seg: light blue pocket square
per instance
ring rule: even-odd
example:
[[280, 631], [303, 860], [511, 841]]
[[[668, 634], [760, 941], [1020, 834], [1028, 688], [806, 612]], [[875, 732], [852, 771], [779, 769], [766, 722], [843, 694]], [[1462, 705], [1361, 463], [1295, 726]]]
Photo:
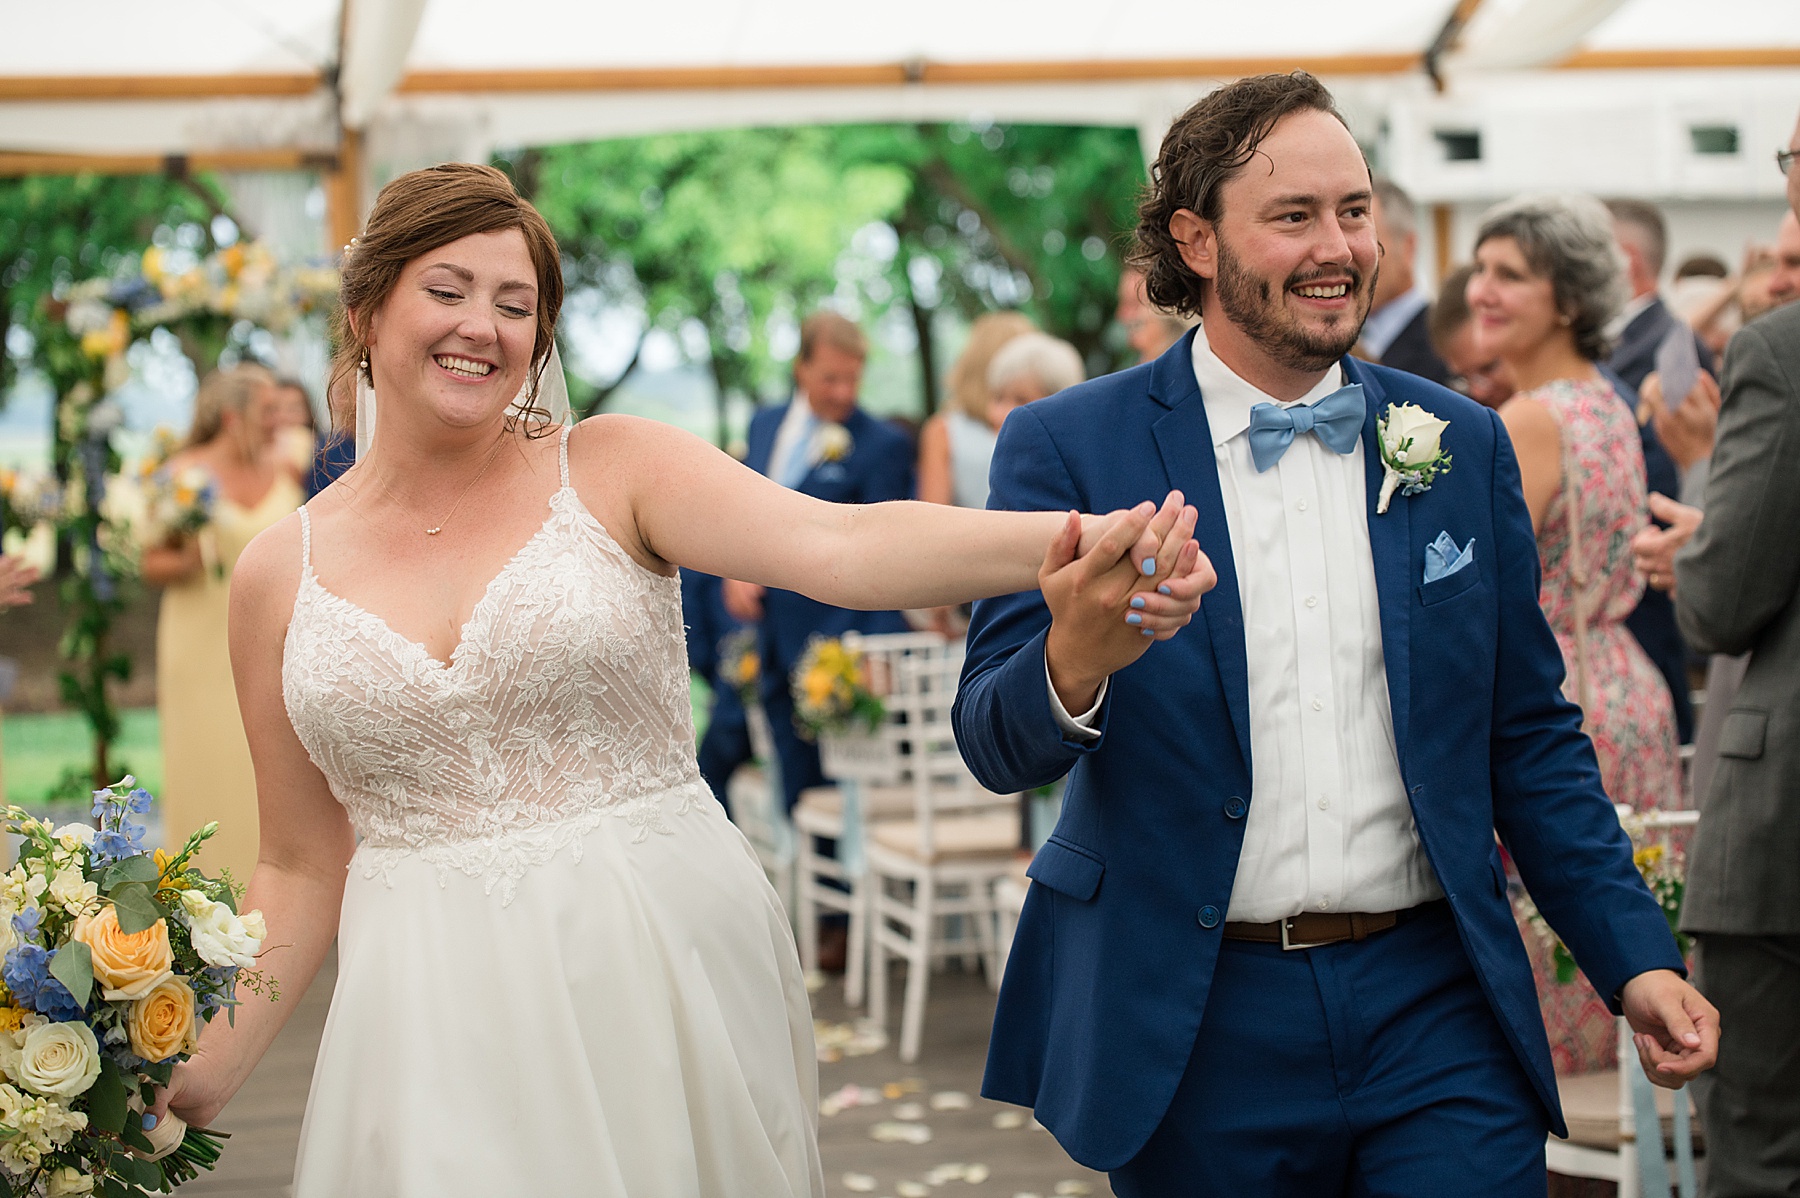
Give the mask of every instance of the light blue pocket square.
[[1448, 531], [1443, 531], [1426, 547], [1425, 554], [1423, 583], [1430, 584], [1454, 574], [1473, 563], [1474, 538], [1460, 551]]

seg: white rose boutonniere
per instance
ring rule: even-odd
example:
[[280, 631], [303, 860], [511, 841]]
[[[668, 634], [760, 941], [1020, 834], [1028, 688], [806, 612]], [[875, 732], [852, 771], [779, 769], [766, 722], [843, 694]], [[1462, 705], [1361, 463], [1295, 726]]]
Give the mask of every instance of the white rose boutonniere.
[[835, 423], [825, 423], [818, 428], [814, 436], [814, 459], [819, 462], [838, 462], [848, 457], [853, 448], [854, 442], [847, 429], [843, 425]]
[[1404, 496], [1412, 496], [1429, 488], [1440, 475], [1450, 470], [1452, 459], [1440, 446], [1441, 435], [1449, 424], [1414, 404], [1390, 405], [1379, 420], [1377, 429], [1384, 474], [1377, 505], [1377, 514], [1385, 514], [1396, 489]]

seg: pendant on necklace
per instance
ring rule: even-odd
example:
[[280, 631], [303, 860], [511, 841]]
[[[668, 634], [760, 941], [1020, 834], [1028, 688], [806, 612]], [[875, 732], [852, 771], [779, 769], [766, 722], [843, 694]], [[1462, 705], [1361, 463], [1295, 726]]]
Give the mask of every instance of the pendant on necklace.
[[426, 535], [434, 536], [440, 533], [442, 527], [441, 525], [437, 527], [431, 528], [425, 530]]

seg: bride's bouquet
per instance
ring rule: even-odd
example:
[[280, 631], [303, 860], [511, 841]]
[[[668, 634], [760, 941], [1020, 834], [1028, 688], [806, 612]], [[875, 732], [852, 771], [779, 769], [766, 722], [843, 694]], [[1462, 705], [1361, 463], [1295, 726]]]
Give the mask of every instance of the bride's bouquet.
[[208, 879], [189, 864], [200, 845], [218, 829], [215, 822], [192, 834], [176, 856], [143, 848], [144, 826], [132, 818], [147, 811], [153, 797], [130, 779], [94, 793], [93, 824], [53, 826], [12, 805], [5, 809], [6, 828], [20, 839], [17, 864], [0, 878], [0, 1165], [0, 1195], [126, 1197], [140, 1190], [164, 1192], [214, 1166], [220, 1154], [220, 1134], [187, 1127], [172, 1115], [147, 1132], [142, 1115], [177, 1064], [193, 1053], [202, 1024], [235, 1005], [238, 984], [261, 993], [266, 980], [253, 968], [266, 932], [260, 912], [239, 913], [231, 879]]

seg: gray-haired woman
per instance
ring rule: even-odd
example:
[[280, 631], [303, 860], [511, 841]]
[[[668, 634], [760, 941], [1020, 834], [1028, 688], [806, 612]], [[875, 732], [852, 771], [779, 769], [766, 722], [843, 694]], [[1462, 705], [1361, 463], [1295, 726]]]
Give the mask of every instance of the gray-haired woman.
[[[1498, 408], [1513, 442], [1542, 564], [1541, 604], [1564, 652], [1567, 696], [1582, 706], [1609, 797], [1638, 810], [1670, 807], [1678, 798], [1678, 774], [1672, 700], [1664, 680], [1623, 623], [1639, 601], [1644, 584], [1633, 568], [1630, 537], [1647, 522], [1645, 466], [1633, 413], [1595, 364], [1608, 348], [1605, 328], [1625, 300], [1623, 264], [1605, 207], [1589, 197], [1531, 197], [1503, 203], [1485, 216], [1477, 237], [1476, 266], [1467, 289], [1478, 345], [1504, 362], [1520, 391]], [[1545, 1018], [1558, 1070], [1578, 1073], [1611, 1066], [1616, 1040], [1611, 1016], [1584, 987], [1560, 986], [1547, 979], [1547, 960], [1538, 963]]]

